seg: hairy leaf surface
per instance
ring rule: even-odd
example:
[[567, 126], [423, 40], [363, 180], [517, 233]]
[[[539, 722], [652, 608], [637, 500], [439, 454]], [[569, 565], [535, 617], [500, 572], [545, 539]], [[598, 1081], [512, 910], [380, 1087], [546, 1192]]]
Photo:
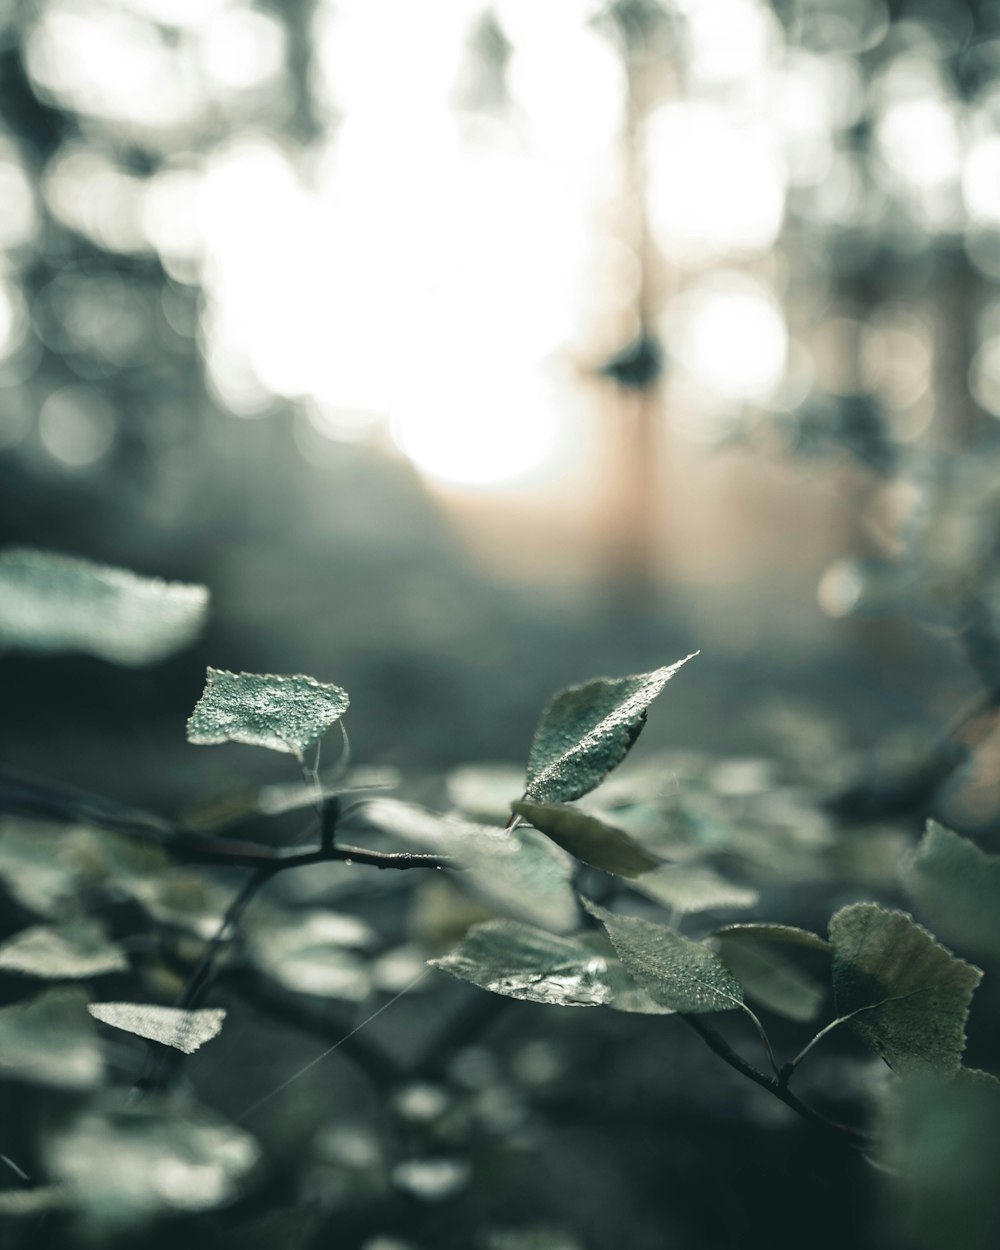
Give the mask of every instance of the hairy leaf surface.
[[208, 607], [208, 592], [204, 586], [168, 582], [76, 558], [28, 548], [13, 547], [0, 552], [0, 644], [41, 652], [80, 651], [125, 665], [143, 665], [158, 661], [189, 644], [201, 631]]
[[833, 985], [837, 1015], [849, 1019], [852, 1027], [894, 1069], [903, 1074], [928, 1071], [950, 1076], [958, 1071], [965, 1046], [965, 1025], [972, 993], [982, 977], [981, 971], [954, 956], [905, 913], [887, 910], [873, 903], [858, 903], [841, 909], [831, 919], [829, 929], [833, 955]]
[[85, 996], [77, 989], [54, 988], [24, 1003], [0, 1009], [0, 1078], [76, 1090], [92, 1088], [101, 1080], [103, 1068], [98, 1040], [93, 1023], [87, 1014]]
[[904, 866], [903, 880], [909, 894], [922, 914], [949, 939], [979, 954], [1000, 960], [1000, 856], [986, 854], [971, 841], [954, 833], [933, 821], [928, 821], [926, 832], [916, 851]]
[[191, 1054], [220, 1033], [226, 1014], [225, 1010], [218, 1008], [190, 1010], [156, 1005], [125, 1002], [88, 1003], [88, 1011], [94, 1018], [110, 1026], [177, 1049], [186, 1054]]
[[680, 668], [697, 652], [676, 663], [650, 672], [617, 679], [604, 678], [568, 688], [556, 695], [542, 713], [529, 753], [525, 798], [541, 802], [562, 802], [580, 797], [596, 787], [624, 758], [642, 730], [649, 705]]
[[433, 966], [491, 992], [526, 1001], [563, 1006], [608, 1006], [625, 1011], [660, 1014], [666, 1011], [628, 977], [610, 948], [604, 950], [588, 939], [590, 935], [558, 936], [519, 921], [496, 920], [474, 925], [457, 948], [444, 957], [428, 961]]
[[566, 805], [523, 800], [513, 803], [513, 810], [537, 829], [584, 863], [609, 873], [633, 879], [661, 864], [660, 859], [647, 851], [630, 834], [591, 815]]
[[72, 920], [58, 926], [34, 926], [19, 932], [0, 946], [0, 969], [49, 979], [84, 978], [126, 970], [128, 962], [122, 950], [108, 939], [100, 925], [93, 920]]
[[615, 915], [587, 901], [586, 908], [603, 923], [625, 969], [657, 1002], [680, 1013], [697, 1013], [721, 1011], [744, 1007], [741, 986], [714, 952], [705, 945], [686, 938], [669, 927], [633, 917]]
[[234, 673], [208, 667], [205, 690], [188, 722], [187, 737], [192, 743], [206, 745], [230, 741], [260, 746], [299, 756], [348, 710], [349, 695], [338, 686], [322, 683], [308, 676]]

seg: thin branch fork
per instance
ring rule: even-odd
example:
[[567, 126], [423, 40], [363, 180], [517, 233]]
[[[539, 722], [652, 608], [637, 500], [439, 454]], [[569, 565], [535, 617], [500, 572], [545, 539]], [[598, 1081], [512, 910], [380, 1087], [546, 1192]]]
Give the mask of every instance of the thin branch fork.
[[786, 1082], [763, 1073], [745, 1060], [716, 1032], [696, 1015], [680, 1014], [680, 1018], [727, 1064], [783, 1102], [805, 1120], [826, 1131], [850, 1140], [851, 1144], [859, 1148], [868, 1146], [870, 1138], [863, 1131], [827, 1118], [797, 1097], [788, 1087]]

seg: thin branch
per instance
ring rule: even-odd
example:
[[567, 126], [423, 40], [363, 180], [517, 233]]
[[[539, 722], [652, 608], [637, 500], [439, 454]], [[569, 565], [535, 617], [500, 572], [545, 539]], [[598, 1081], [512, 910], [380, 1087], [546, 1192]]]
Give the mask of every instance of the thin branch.
[[730, 1066], [772, 1094], [804, 1119], [822, 1129], [846, 1137], [856, 1146], [862, 1146], [868, 1142], [867, 1134], [860, 1130], [829, 1119], [805, 1103], [777, 1080], [756, 1069], [731, 1048], [722, 1037], [695, 1015], [682, 1014], [681, 1019], [700, 1036], [711, 1049]]
[[778, 1065], [768, 1036], [763, 1025], [757, 1016], [744, 1002], [742, 1008], [752, 1021], [759, 1036], [775, 1077], [781, 1082], [782, 1072]]
[[[278, 869], [271, 865], [256, 868], [230, 903], [218, 927], [203, 952], [174, 1005], [181, 1010], [192, 1010], [196, 1005], [211, 976], [216, 959], [222, 946], [260, 889]], [[158, 1088], [178, 1059], [176, 1052], [168, 1051], [160, 1043], [150, 1042], [148, 1046], [148, 1056], [145, 1070], [134, 1088], [137, 1093], [147, 1093]]]

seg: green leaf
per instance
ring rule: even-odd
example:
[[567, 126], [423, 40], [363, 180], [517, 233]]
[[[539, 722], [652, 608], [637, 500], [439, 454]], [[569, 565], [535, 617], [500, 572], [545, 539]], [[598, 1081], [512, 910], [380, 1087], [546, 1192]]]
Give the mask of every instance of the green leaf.
[[470, 819], [482, 823], [504, 823], [510, 811], [512, 800], [523, 791], [524, 770], [522, 765], [497, 763], [465, 764], [449, 772], [446, 779], [447, 794], [451, 803]]
[[554, 697], [543, 712], [535, 732], [529, 755], [525, 798], [542, 802], [561, 802], [578, 798], [596, 787], [624, 758], [637, 738], [645, 722], [648, 706], [673, 676], [696, 652], [671, 666], [628, 677], [613, 679], [600, 679], [565, 689]]
[[0, 1078], [71, 1089], [88, 1089], [98, 1084], [102, 1076], [102, 1061], [95, 1028], [86, 1011], [86, 1000], [80, 990], [51, 989], [27, 1002], [0, 1009]]
[[895, 1232], [892, 1242], [919, 1250], [995, 1250], [1000, 1213], [1000, 1083], [984, 1074], [963, 1070], [950, 1082], [925, 1075], [894, 1083], [883, 1106], [878, 1136], [880, 1161], [890, 1174], [886, 1183]]
[[488, 991], [525, 1001], [562, 1006], [612, 1006], [620, 1010], [662, 1014], [664, 1010], [629, 979], [610, 949], [603, 951], [583, 935], [561, 937], [521, 922], [509, 920], [493, 920], [473, 926], [455, 950], [429, 964]]
[[34, 926], [18, 933], [0, 946], [0, 970], [27, 974], [46, 979], [85, 978], [126, 970], [129, 964], [122, 950], [109, 940], [100, 925], [93, 921], [80, 919], [67, 922], [59, 926]]
[[81, 830], [57, 824], [19, 818], [9, 818], [0, 823], [0, 878], [11, 895], [25, 908], [42, 916], [56, 916], [70, 904], [80, 890], [92, 877], [81, 848]]
[[780, 952], [773, 948], [772, 940], [748, 940], [745, 930], [753, 928], [766, 929], [770, 926], [746, 926], [741, 935], [738, 927], [728, 932], [728, 936], [717, 936], [715, 946], [721, 960], [737, 979], [748, 996], [775, 1013], [797, 1022], [806, 1022], [815, 1018], [826, 995], [826, 988], [797, 967]]
[[349, 695], [338, 686], [321, 683], [308, 676], [282, 676], [267, 674], [237, 674], [208, 667], [205, 690], [188, 722], [187, 737], [193, 744], [208, 745], [230, 741], [260, 746], [301, 757], [302, 753], [348, 710]]
[[662, 865], [636, 881], [633, 888], [681, 915], [720, 909], [735, 909], [753, 907], [759, 901], [759, 893], [755, 888], [731, 883], [708, 866]]
[[830, 952], [830, 944], [817, 934], [794, 926], [764, 923], [745, 923], [724, 926], [715, 931], [715, 936], [721, 938], [754, 941], [763, 941], [795, 945], [824, 952]]
[[274, 909], [271, 913], [258, 913], [248, 925], [245, 936], [248, 957], [256, 968], [278, 983], [297, 992], [357, 1002], [366, 998], [371, 989], [371, 974], [367, 961], [348, 947], [368, 946], [374, 938], [373, 932], [360, 920], [326, 911], [291, 911]]
[[603, 923], [625, 969], [657, 1002], [683, 1014], [721, 1011], [744, 1007], [741, 987], [716, 954], [704, 944], [687, 939], [671, 928], [634, 917], [617, 916], [585, 900], [586, 909]]
[[662, 861], [648, 852], [629, 834], [591, 815], [566, 805], [521, 800], [512, 804], [513, 810], [537, 829], [584, 863], [606, 872], [629, 878], [633, 878], [658, 866]]
[[949, 939], [983, 956], [1000, 959], [1000, 856], [986, 854], [973, 843], [933, 821], [928, 821], [925, 834], [919, 846], [903, 867], [903, 883], [918, 909]]
[[412, 804], [381, 798], [365, 805], [365, 818], [369, 823], [420, 850], [452, 857], [463, 870], [455, 873], [454, 884], [497, 910], [553, 931], [567, 932], [579, 927], [579, 908], [571, 880], [575, 865], [570, 855], [534, 829], [503, 830], [439, 816]]
[[88, 1003], [87, 1011], [96, 1019], [110, 1026], [177, 1049], [186, 1054], [191, 1054], [220, 1033], [226, 1014], [225, 1010], [220, 1008], [192, 1010], [156, 1005], [121, 1002]]
[[241, 1182], [260, 1159], [259, 1149], [250, 1135], [203, 1110], [146, 1103], [112, 1110], [86, 1109], [45, 1145], [45, 1160], [50, 1174], [59, 1182], [91, 1233], [100, 1237], [145, 1223], [162, 1212], [190, 1212], [208, 1210], [235, 1199]]
[[965, 1046], [965, 1025], [972, 993], [982, 977], [981, 971], [952, 955], [906, 913], [887, 910], [873, 903], [859, 903], [841, 909], [831, 919], [829, 928], [833, 957], [833, 982], [836, 1012], [894, 1069], [903, 1074], [925, 1071], [951, 1076], [958, 1071]]
[[158, 661], [187, 645], [200, 633], [207, 613], [208, 591], [202, 586], [167, 582], [75, 558], [27, 548], [13, 547], [0, 552], [0, 644], [41, 652], [80, 651], [126, 665], [142, 665]]

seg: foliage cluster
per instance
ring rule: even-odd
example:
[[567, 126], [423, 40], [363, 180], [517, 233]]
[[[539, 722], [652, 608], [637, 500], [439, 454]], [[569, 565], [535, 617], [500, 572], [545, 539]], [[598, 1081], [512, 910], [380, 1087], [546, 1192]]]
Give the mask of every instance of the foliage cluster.
[[[882, 824], [838, 829], [801, 766], [795, 786], [762, 761], [709, 762], [679, 753], [610, 778], [641, 733], [651, 703], [691, 657], [649, 673], [587, 682], [558, 693], [541, 714], [521, 781], [508, 769], [464, 768], [450, 778], [447, 815], [386, 795], [350, 795], [350, 783], [379, 781], [347, 766], [346, 691], [311, 678], [210, 671], [187, 728], [192, 744], [247, 743], [294, 755], [303, 781], [194, 827], [23, 778], [4, 777], [0, 877], [9, 900], [1, 946], [0, 1064], [6, 1096], [0, 1217], [5, 1245], [131, 1244], [190, 1222], [189, 1235], [223, 1245], [222, 1210], [236, 1222], [272, 1204], [284, 1149], [311, 1180], [270, 1213], [284, 1245], [322, 1245], [334, 1219], [344, 1245], [399, 1246], [381, 1235], [393, 1192], [434, 1205], [464, 1190], [476, 1166], [471, 1131], [427, 1073], [451, 1063], [449, 1023], [430, 1041], [431, 1060], [398, 1064], [361, 1029], [405, 993], [447, 993], [423, 962], [496, 997], [555, 1007], [601, 1007], [634, 1016], [678, 1016], [720, 1059], [808, 1123], [811, 1136], [858, 1155], [884, 1178], [906, 1245], [985, 1247], [994, 1215], [1000, 1081], [964, 1064], [969, 1007], [983, 974], [895, 903], [904, 900], [960, 950], [990, 966], [1000, 959], [1000, 859], [932, 821], [916, 846], [903, 830]], [[208, 593], [40, 552], [10, 549], [0, 557], [4, 642], [36, 651], [75, 647], [121, 663], [146, 663], [188, 642], [203, 621]], [[288, 1099], [315, 1059], [266, 1088], [240, 1083], [238, 1099], [189, 1074], [181, 1056], [231, 1045], [227, 1065], [237, 1064], [252, 1023], [247, 1003], [345, 1046], [409, 1129], [344, 1133], [342, 1112], [304, 1147], [286, 1142], [277, 1123], [255, 1134], [242, 1123], [266, 1104]], [[414, 886], [410, 921], [396, 947], [351, 909], [361, 868], [421, 870], [387, 875]], [[851, 1105], [824, 1053], [845, 1031], [886, 1064], [889, 1080], [867, 1077], [865, 1096]], [[482, 1246], [576, 1247], [580, 1230], [530, 1226], [476, 1234]], [[315, 1007], [332, 1000], [359, 1005], [380, 989], [395, 994], [352, 1030]], [[343, 757], [328, 779], [318, 769], [319, 740], [333, 724], [343, 730]], [[288, 846], [279, 822], [308, 814], [313, 840]], [[825, 934], [798, 922], [834, 898]], [[276, 887], [309, 876], [315, 898]], [[364, 848], [345, 842], [347, 831], [367, 835]]]

